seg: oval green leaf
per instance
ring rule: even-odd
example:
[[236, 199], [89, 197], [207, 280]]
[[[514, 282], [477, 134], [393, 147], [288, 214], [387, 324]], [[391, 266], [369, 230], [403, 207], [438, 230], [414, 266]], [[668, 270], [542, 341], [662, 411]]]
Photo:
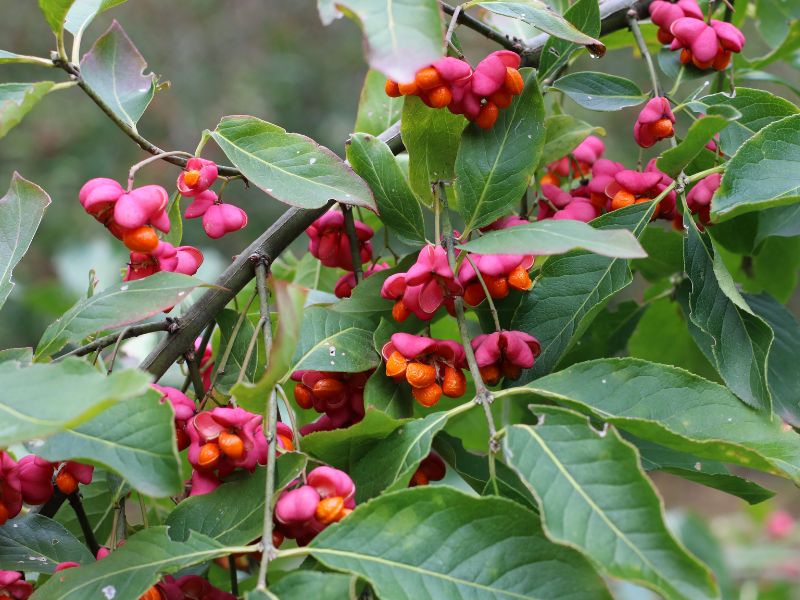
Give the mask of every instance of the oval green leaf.
[[248, 116], [229, 116], [223, 118], [215, 130], [209, 133], [229, 159], [249, 181], [279, 201], [303, 208], [318, 208], [324, 206], [331, 200], [375, 209], [374, 199], [366, 183], [357, 176], [348, 165], [331, 151], [303, 135], [286, 132], [283, 128], [257, 118]]
[[551, 86], [562, 92], [582, 107], [590, 110], [601, 111], [615, 111], [643, 103], [647, 98], [634, 82], [625, 78], [598, 72], [575, 72], [567, 75], [555, 81]]
[[585, 416], [558, 407], [532, 407], [539, 420], [537, 425], [514, 425], [509, 428], [504, 441], [506, 459], [538, 498], [544, 532], [554, 542], [577, 548], [608, 575], [643, 585], [670, 599], [719, 598], [719, 592], [710, 572], [673, 537], [665, 525], [661, 501], [653, 485], [641, 469], [636, 450], [621, 438], [612, 426], [599, 431], [591, 427]]
[[81, 542], [59, 523], [45, 516], [32, 512], [9, 521], [0, 528], [0, 569], [8, 570], [52, 573], [58, 563], [69, 561], [84, 564], [94, 562], [94, 558], [85, 545]]

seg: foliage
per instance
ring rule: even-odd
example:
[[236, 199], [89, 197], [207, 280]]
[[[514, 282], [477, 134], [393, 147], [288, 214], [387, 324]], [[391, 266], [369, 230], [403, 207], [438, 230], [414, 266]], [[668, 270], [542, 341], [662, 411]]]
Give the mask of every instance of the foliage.
[[[676, 521], [662, 499], [662, 472], [740, 499], [761, 510], [774, 493], [755, 470], [800, 486], [800, 389], [796, 375], [800, 325], [790, 306], [800, 262], [800, 110], [792, 101], [748, 83], [775, 81], [797, 66], [799, 13], [766, 1], [748, 5], [643, 2], [630, 12], [614, 2], [469, 1], [454, 8], [437, 2], [318, 1], [319, 16], [326, 25], [345, 15], [363, 35], [366, 73], [354, 128], [344, 147], [332, 149], [257, 116], [231, 114], [201, 133], [196, 151], [163, 150], [140, 134], [137, 125], [165, 87], [117, 20], [81, 55], [82, 36], [94, 19], [125, 0], [38, 0], [55, 48], [47, 58], [0, 50], [0, 64], [52, 68], [45, 80], [0, 83], [0, 138], [18, 126], [38, 102], [75, 86], [150, 157], [71, 189], [82, 209], [130, 251], [120, 280], [99, 290], [93, 271], [84, 296], [65, 306], [33, 347], [0, 350], [0, 598], [301, 598], [608, 598], [638, 586], [670, 599], [718, 598], [762, 592], [790, 599], [792, 570], [752, 558], [731, 568], [712, 532], [694, 517]], [[0, 308], [19, 291], [11, 278], [37, 266], [25, 256], [51, 201], [47, 192], [15, 172], [0, 205]], [[249, 215], [231, 199], [233, 186], [250, 185], [267, 207], [286, 206], [285, 214], [238, 253], [216, 279], [194, 277], [206, 257], [183, 239], [195, 218], [212, 241], [247, 228]], [[631, 48], [647, 59], [649, 82], [621, 76], [610, 62], [629, 59]], [[463, 56], [474, 52], [466, 27], [502, 47], [473, 66]], [[773, 512], [765, 527], [778, 549], [791, 535], [791, 516]], [[162, 160], [175, 166], [176, 191], [147, 180], [150, 164]], [[767, 51], [755, 57], [738, 28], [751, 16]], [[641, 148], [639, 165], [617, 163], [616, 146], [634, 140]], [[156, 335], [159, 341], [137, 367], [139, 336]], [[288, 247], [305, 233], [309, 250], [298, 259]], [[616, 113], [630, 129], [605, 126]], [[606, 57], [585, 70], [582, 55], [600, 58]], [[214, 147], [229, 165], [208, 159]]]

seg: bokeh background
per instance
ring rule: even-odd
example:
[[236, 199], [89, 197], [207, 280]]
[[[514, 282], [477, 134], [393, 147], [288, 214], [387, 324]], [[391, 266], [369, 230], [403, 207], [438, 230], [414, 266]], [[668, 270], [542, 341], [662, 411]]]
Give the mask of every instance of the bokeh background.
[[[98, 17], [84, 35], [84, 52], [116, 18], [148, 61], [149, 70], [158, 74], [162, 87], [139, 124], [140, 133], [164, 149], [193, 150], [205, 128], [212, 129], [224, 114], [250, 114], [307, 135], [341, 155], [354, 122], [361, 85], [366, 71], [358, 28], [344, 19], [326, 28], [320, 24], [314, 0], [194, 0], [188, 1], [134, 0]], [[113, 125], [78, 88], [50, 94], [0, 142], [0, 187], [4, 191], [14, 170], [43, 187], [53, 199], [30, 251], [14, 274], [16, 285], [0, 319], [0, 348], [35, 345], [45, 327], [87, 291], [90, 269], [96, 270], [100, 289], [118, 280], [127, 258], [124, 248], [81, 210], [76, 197], [83, 182], [98, 175], [125, 181], [129, 166], [147, 156]], [[660, 473], [655, 477], [669, 507], [688, 535], [697, 534], [708, 524], [725, 547], [729, 567], [736, 575], [758, 583], [743, 590], [741, 598], [800, 598], [800, 593], [780, 584], [772, 597], [770, 581], [800, 577], [799, 528], [775, 545], [766, 533], [766, 520], [779, 507], [800, 515], [797, 489], [785, 482], [760, 475], [759, 482], [780, 491], [775, 500], [751, 508], [738, 499]], [[211, 282], [235, 254], [268, 226], [286, 208], [257, 191], [234, 181], [226, 192], [226, 200], [246, 208], [251, 221], [246, 229], [211, 243], [196, 222], [185, 223], [184, 241], [202, 248], [207, 260], [198, 276]], [[3, 0], [0, 4], [0, 49], [46, 57], [54, 42], [35, 1]], [[570, 113], [607, 129], [607, 157], [634, 165], [641, 156], [629, 133], [638, 108], [614, 113], [588, 113], [567, 102]], [[627, 76], [648, 90], [648, 78], [642, 59], [633, 57], [631, 49], [611, 50], [601, 62], [582, 57], [582, 66]], [[0, 66], [0, 82], [64, 79], [63, 72], [33, 67], [5, 65]], [[179, 170], [175, 166], [156, 163], [139, 172], [136, 183], [157, 183], [171, 189]], [[458, 33], [473, 63], [495, 47], [463, 28]], [[745, 23], [750, 55], [761, 55], [766, 49], [753, 22]], [[779, 68], [776, 72], [790, 81], [797, 78], [795, 70]], [[795, 94], [782, 87], [772, 90], [797, 102]], [[206, 154], [223, 160], [210, 142]], [[703, 516], [701, 520], [685, 520], [687, 511]], [[634, 285], [628, 294], [639, 295], [643, 289]], [[293, 250], [301, 252], [305, 243], [300, 239]], [[790, 303], [797, 315], [798, 303], [795, 297]], [[708, 544], [701, 535], [694, 543]]]

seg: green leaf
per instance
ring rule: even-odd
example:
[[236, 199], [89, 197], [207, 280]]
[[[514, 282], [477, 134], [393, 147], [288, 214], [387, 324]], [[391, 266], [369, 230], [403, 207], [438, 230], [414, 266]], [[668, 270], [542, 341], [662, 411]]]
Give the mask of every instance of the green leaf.
[[37, 360], [56, 353], [68, 343], [79, 341], [89, 335], [97, 332], [119, 328], [141, 321], [181, 302], [194, 288], [204, 284], [196, 278], [178, 273], [160, 272], [143, 279], [114, 285], [88, 298], [81, 299], [68, 311], [46, 329], [36, 349], [35, 356]]
[[[487, 456], [473, 453], [466, 450], [461, 440], [442, 431], [435, 438], [433, 447], [447, 463], [474, 490], [481, 495], [491, 495], [495, 494]], [[500, 461], [496, 461], [495, 468], [495, 476], [498, 490], [500, 495], [538, 512], [536, 500], [512, 469]]]
[[403, 97], [395, 98], [388, 96], [385, 92], [386, 77], [377, 71], [369, 70], [366, 75], [360, 96], [354, 131], [376, 136], [383, 132], [400, 119], [403, 107]]
[[47, 81], [32, 83], [8, 83], [0, 84], [0, 138], [2, 138], [21, 121], [24, 116], [53, 88], [55, 82]]
[[365, 408], [373, 408], [395, 418], [406, 418], [413, 415], [413, 400], [409, 391], [385, 374], [384, 370], [379, 368], [369, 378], [364, 389], [364, 402]]
[[[574, 51], [580, 47], [568, 41], [551, 36], [546, 41], [540, 57], [538, 69], [538, 77], [541, 82], [552, 73], [556, 72], [568, 62]], [[578, 0], [564, 12], [564, 18], [581, 31], [595, 38], [600, 35], [601, 25], [599, 3], [595, 0]]]
[[292, 372], [301, 369], [346, 372], [360, 372], [376, 367], [380, 362], [380, 358], [372, 348], [372, 325], [365, 319], [319, 307], [312, 307], [304, 313], [296, 352], [293, 361]]
[[9, 521], [0, 528], [0, 569], [22, 571], [52, 573], [58, 563], [69, 561], [85, 564], [94, 562], [94, 558], [84, 544], [57, 522], [39, 514], [32, 512]]
[[680, 306], [669, 298], [662, 298], [649, 304], [628, 343], [628, 351], [630, 356], [650, 361], [679, 367], [706, 378], [716, 380], [718, 376], [715, 370], [697, 346], [688, 330], [687, 323]]
[[764, 501], [774, 496], [774, 492], [746, 479], [731, 474], [722, 462], [701, 459], [693, 455], [673, 450], [652, 442], [639, 439], [626, 435], [626, 439], [635, 445], [639, 451], [642, 467], [648, 471], [658, 470], [670, 473], [696, 483], [710, 487], [741, 498], [751, 504], [756, 504]]
[[362, 502], [386, 492], [407, 487], [420, 462], [429, 454], [433, 438], [446, 424], [451, 412], [434, 412], [419, 420], [396, 420], [378, 411], [369, 411], [362, 422], [343, 430], [313, 433], [303, 438], [303, 450], [323, 462], [348, 473], [356, 485], [356, 501]]
[[553, 82], [552, 87], [564, 93], [579, 105], [584, 108], [597, 111], [616, 111], [628, 107], [639, 105], [647, 99], [639, 87], [632, 81], [625, 78], [603, 73], [586, 71], [571, 73]]
[[605, 135], [605, 131], [601, 128], [592, 126], [569, 115], [552, 115], [545, 119], [546, 134], [544, 148], [537, 168], [543, 168], [550, 163], [556, 161], [572, 152], [578, 145], [591, 134]]
[[572, 250], [581, 249], [604, 256], [622, 258], [643, 258], [647, 256], [636, 237], [627, 229], [597, 229], [584, 222], [569, 220], [545, 220], [487, 233], [473, 240], [459, 245], [460, 249], [480, 254], [521, 254], [546, 255], [563, 254]]
[[36, 600], [85, 600], [89, 598], [106, 598], [131, 599], [138, 598], [165, 575], [230, 553], [230, 549], [203, 535], [195, 532], [185, 541], [176, 541], [169, 538], [167, 526], [156, 526], [142, 530], [128, 538], [125, 543], [104, 559], [73, 569], [67, 569], [49, 580], [36, 591]]
[[292, 359], [296, 351], [307, 290], [299, 286], [284, 281], [272, 279], [277, 309], [279, 316], [277, 330], [273, 343], [267, 368], [260, 380], [253, 384], [243, 382], [235, 386], [231, 391], [240, 406], [254, 412], [260, 413], [264, 411], [266, 400], [277, 382], [291, 372]]
[[462, 132], [467, 122], [463, 116], [453, 114], [448, 111], [429, 108], [417, 96], [406, 96], [403, 107], [401, 125], [401, 134], [403, 143], [409, 155], [409, 181], [414, 192], [429, 206], [432, 202], [431, 183], [441, 180], [445, 181], [452, 180], [454, 176], [454, 166]]
[[143, 372], [135, 370], [120, 370], [107, 377], [91, 367], [88, 363], [74, 358], [68, 358], [56, 363], [36, 364], [22, 369], [19, 363], [9, 361], [0, 364], [0, 387], [3, 391], [0, 401], [0, 446], [4, 447], [27, 440], [43, 438], [84, 422], [116, 402], [136, 396], [147, 390], [149, 376]]
[[774, 63], [783, 60], [790, 61], [800, 46], [800, 19], [800, 11], [796, 11], [795, 19], [790, 22], [788, 31], [779, 45], [766, 54], [749, 62], [749, 67], [753, 69], [761, 69]]
[[81, 35], [96, 16], [114, 7], [124, 3], [127, 0], [75, 0], [66, 17], [65, 29], [74, 35]]
[[608, 575], [646, 586], [667, 598], [717, 598], [719, 592], [710, 572], [672, 536], [663, 521], [662, 504], [653, 485], [641, 470], [635, 448], [621, 438], [614, 428], [608, 427], [599, 431], [591, 427], [586, 417], [561, 408], [551, 407], [534, 407], [539, 420], [537, 425], [514, 425], [509, 428], [504, 441], [504, 449], [508, 460], [539, 500], [543, 527], [549, 538], [558, 543], [577, 548]]
[[[212, 492], [201, 495], [191, 496], [178, 504], [167, 517], [165, 524], [170, 527], [170, 536], [176, 540], [186, 540], [192, 532], [198, 532], [222, 544], [233, 545], [247, 544], [260, 537], [263, 530], [265, 475], [266, 468], [257, 468], [253, 474], [246, 475], [239, 479], [222, 485]], [[297, 478], [306, 465], [306, 457], [302, 454], [292, 452], [280, 455], [276, 462], [275, 490], [280, 491], [292, 481]], [[278, 495], [274, 495], [273, 502], [277, 501]]]
[[328, 598], [335, 599], [342, 599], [351, 598], [351, 590], [354, 586], [354, 577], [345, 574], [302, 570], [289, 573], [275, 584], [270, 586], [270, 591], [276, 595], [280, 600], [303, 600]]
[[645, 314], [646, 307], [638, 305], [635, 301], [628, 300], [618, 304], [612, 308], [608, 307], [601, 311], [588, 328], [583, 336], [578, 340], [562, 360], [561, 364], [565, 367], [575, 363], [593, 359], [618, 355], [624, 351], [643, 314]]
[[654, 282], [681, 272], [683, 268], [683, 235], [671, 228], [647, 227], [640, 238], [640, 242], [648, 256], [644, 259], [638, 259], [631, 262], [631, 267], [640, 273], [648, 282]]
[[605, 46], [598, 40], [580, 31], [563, 17], [538, 0], [523, 0], [512, 2], [497, 0], [474, 0], [466, 5], [478, 5], [486, 9], [501, 15], [519, 19], [557, 38], [569, 41], [586, 47], [593, 56], [601, 57], [605, 52]]
[[47, 439], [43, 445], [29, 444], [29, 449], [49, 461], [74, 460], [87, 462], [108, 468], [120, 474], [134, 489], [149, 496], [160, 497], [179, 494], [183, 489], [178, 452], [176, 447], [173, 411], [170, 404], [161, 402], [159, 394], [150, 389], [145, 395], [116, 404], [85, 423]]
[[24, 348], [11, 348], [3, 350], [0, 350], [0, 363], [11, 361], [19, 363], [21, 367], [29, 367], [33, 360], [33, 355], [32, 348], [28, 347]]
[[383, 222], [387, 226], [403, 241], [410, 244], [425, 244], [425, 231], [422, 210], [416, 197], [389, 147], [381, 140], [371, 135], [357, 133], [352, 135], [347, 145], [347, 158], [355, 172], [367, 182], [371, 189]]
[[800, 203], [796, 203], [788, 206], [781, 206], [764, 210], [758, 213], [758, 222], [755, 240], [755, 244], [759, 244], [767, 238], [771, 236], [788, 237], [792, 237], [800, 235]]
[[800, 379], [794, 375], [798, 356], [800, 356], [800, 325], [792, 313], [768, 294], [746, 295], [745, 300], [753, 311], [770, 326], [774, 333], [774, 338], [769, 354], [767, 378], [775, 412], [780, 418], [796, 427], [800, 427]]
[[663, 152], [657, 161], [657, 167], [664, 172], [674, 178], [678, 176], [704, 148], [714, 136], [728, 125], [730, 121], [722, 116], [714, 115], [708, 115], [693, 122], [684, 138], [678, 145]]
[[688, 234], [684, 242], [684, 254], [685, 270], [691, 283], [689, 305], [691, 321], [702, 331], [710, 349], [713, 363], [726, 385], [747, 404], [769, 412], [771, 408], [771, 396], [767, 384], [767, 357], [773, 338], [773, 332], [766, 322], [753, 313], [739, 292], [706, 233], [700, 233], [693, 220], [689, 217], [687, 225]]
[[360, 506], [343, 521], [325, 530], [312, 541], [308, 548], [310, 554], [328, 567], [357, 574], [372, 583], [378, 597], [384, 600], [431, 600], [470, 598], [483, 600], [557, 598], [604, 600], [610, 598], [603, 582], [580, 555], [573, 550], [552, 544], [544, 537], [536, 514], [509, 500], [493, 497], [477, 498], [444, 486], [424, 486], [386, 495]]
[[545, 138], [544, 117], [544, 104], [533, 69], [523, 69], [521, 73], [525, 82], [525, 88], [509, 107], [502, 110], [494, 126], [487, 131], [471, 123], [463, 133], [455, 164], [455, 190], [458, 201], [458, 209], [465, 221], [465, 233], [488, 224], [507, 213], [510, 206], [516, 206], [529, 184], [540, 158]]
[[416, 0], [412, 2], [396, 2], [392, 0], [318, 0], [320, 14], [323, 24], [328, 25], [341, 13], [352, 19], [362, 29], [367, 57], [370, 67], [399, 82], [409, 82], [413, 80], [416, 72], [441, 58], [444, 54], [443, 31], [439, 5], [435, 0]]
[[170, 232], [164, 235], [163, 240], [178, 248], [181, 244], [183, 233], [183, 220], [180, 203], [182, 197], [179, 192], [175, 192], [171, 200], [167, 210], [167, 214], [170, 221]]
[[[214, 387], [224, 394], [230, 394], [232, 388], [236, 383], [243, 368], [244, 359], [251, 340], [256, 333], [252, 322], [247, 317], [243, 320], [232, 342], [233, 331], [239, 318], [239, 312], [231, 309], [224, 309], [218, 314], [216, 319], [220, 334], [219, 348], [224, 349], [232, 343], [231, 350], [225, 365], [217, 364], [219, 375]], [[254, 348], [242, 381], [252, 382], [258, 364], [258, 349], [257, 344]]]
[[274, 198], [284, 203], [305, 208], [320, 208], [332, 200], [373, 209], [375, 205], [372, 195], [366, 183], [357, 176], [348, 165], [332, 152], [304, 135], [286, 132], [283, 128], [257, 118], [248, 116], [227, 116], [222, 119], [215, 130], [209, 133], [229, 159], [249, 181]]
[[[130, 488], [123, 479], [103, 469], [95, 468], [93, 472], [92, 483], [80, 486], [80, 491], [83, 507], [96, 538], [102, 540], [108, 539], [113, 525], [114, 515], [114, 508], [122, 497], [130, 493]], [[67, 503], [63, 503], [54, 518], [76, 537], [82, 539], [83, 535], [81, 527], [73, 508]]]
[[[567, 254], [550, 258], [545, 262], [531, 292], [525, 294], [510, 320], [510, 329], [526, 331], [539, 339], [542, 351], [533, 368], [523, 372], [520, 383], [529, 381], [554, 369], [564, 355], [581, 335], [611, 297], [631, 283], [632, 275], [627, 262], [621, 259], [613, 259], [581, 251], [574, 251]], [[599, 229], [616, 229], [623, 227], [640, 236], [649, 222], [653, 209], [652, 203], [643, 203], [612, 212], [595, 219], [592, 224]]]
[[740, 402], [728, 389], [678, 368], [630, 358], [596, 360], [579, 364], [539, 379], [524, 388], [517, 388], [497, 393], [498, 397], [529, 394], [532, 402], [536, 397], [587, 413], [636, 436], [675, 450], [714, 460], [741, 465], [788, 477], [800, 483], [800, 437], [795, 431], [782, 429], [780, 423], [768, 414], [756, 411]]
[[28, 249], [46, 209], [52, 200], [42, 188], [23, 178], [14, 171], [8, 192], [0, 200], [0, 309], [4, 305], [15, 284], [11, 281], [12, 270], [20, 261]]
[[724, 105], [731, 106], [741, 113], [741, 117], [723, 130], [720, 134], [720, 148], [727, 156], [732, 156], [746, 140], [771, 123], [788, 116], [798, 114], [800, 110], [792, 103], [767, 91], [741, 87], [737, 87], [733, 96], [722, 93], [715, 94], [700, 98], [700, 102], [709, 106]]
[[762, 129], [742, 145], [728, 163], [720, 185], [712, 201], [712, 219], [722, 221], [738, 214], [759, 210], [768, 207], [800, 201], [800, 114], [775, 121]]
[[83, 56], [80, 63], [81, 77], [119, 119], [136, 132], [136, 125], [154, 96], [155, 90], [155, 74], [144, 75], [147, 64], [144, 58], [118, 23], [114, 20], [111, 26], [95, 43], [88, 53]]
[[75, 0], [39, 0], [39, 6], [47, 22], [51, 29], [56, 35], [60, 36], [63, 29], [66, 16]]

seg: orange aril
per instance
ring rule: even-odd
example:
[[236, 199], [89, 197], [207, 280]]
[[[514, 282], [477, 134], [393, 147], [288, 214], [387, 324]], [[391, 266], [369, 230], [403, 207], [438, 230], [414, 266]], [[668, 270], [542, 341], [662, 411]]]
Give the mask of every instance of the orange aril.
[[484, 275], [483, 278], [490, 295], [494, 299], [500, 299], [505, 298], [509, 292], [508, 280], [504, 277], [497, 277], [486, 275]]
[[292, 438], [284, 435], [278, 435], [278, 439], [281, 443], [284, 450], [288, 452], [294, 451], [294, 444]]
[[209, 442], [200, 447], [197, 467], [206, 470], [213, 470], [218, 465], [220, 458], [220, 449], [216, 442]]
[[400, 91], [398, 83], [395, 81], [387, 78], [385, 85], [385, 92], [388, 96], [393, 97], [399, 97], [402, 95]]
[[222, 453], [233, 460], [240, 460], [244, 455], [245, 451], [244, 444], [241, 438], [234, 433], [224, 431], [220, 433], [217, 443]]
[[345, 390], [345, 384], [337, 379], [331, 378], [324, 378], [317, 381], [313, 386], [312, 391], [315, 396], [320, 399], [327, 402], [339, 399], [341, 395]]
[[184, 182], [189, 186], [193, 186], [199, 181], [200, 177], [200, 172], [197, 170], [188, 170], [184, 172], [183, 177]]
[[409, 486], [420, 486], [429, 484], [429, 479], [421, 469], [418, 469], [413, 475]]
[[341, 513], [344, 508], [344, 499], [339, 495], [321, 499], [316, 509], [315, 514], [316, 519], [321, 523], [327, 525], [337, 521], [341, 519]]
[[412, 395], [420, 404], [426, 407], [430, 407], [436, 404], [442, 396], [442, 389], [438, 384], [434, 383], [425, 388], [412, 388]]
[[415, 77], [415, 83], [418, 88], [424, 90], [430, 90], [442, 86], [444, 82], [437, 70], [433, 67], [427, 67], [418, 71]]
[[456, 398], [462, 396], [466, 390], [466, 378], [462, 371], [450, 366], [445, 367], [442, 386], [442, 391], [446, 396]]
[[436, 376], [436, 369], [430, 365], [418, 362], [412, 362], [407, 365], [405, 375], [406, 379], [411, 386], [415, 388], [425, 388], [435, 382]]
[[501, 373], [499, 368], [495, 364], [491, 364], [478, 369], [483, 380], [486, 384], [491, 386], [496, 385], [499, 381], [501, 377]]
[[72, 474], [63, 470], [57, 474], [55, 481], [56, 486], [64, 495], [69, 495], [77, 491], [78, 487], [78, 482]]
[[492, 128], [498, 117], [499, 111], [497, 105], [490, 101], [482, 106], [478, 115], [474, 122], [479, 127], [487, 130]]
[[386, 361], [386, 372], [387, 376], [392, 377], [405, 374], [408, 363], [408, 360], [398, 351], [394, 351]]
[[418, 90], [417, 84], [413, 81], [409, 83], [401, 83], [397, 86], [399, 90], [402, 95], [413, 95], [417, 94]]
[[560, 186], [560, 178], [556, 175], [549, 172], [544, 175], [540, 181], [540, 184], [543, 185], [549, 184], [550, 185]]
[[303, 384], [296, 384], [294, 391], [294, 396], [298, 406], [304, 409], [310, 409], [313, 405], [313, 395], [310, 389]]
[[398, 322], [402, 322], [406, 320], [410, 314], [409, 309], [405, 305], [402, 300], [398, 300], [394, 305], [392, 309], [392, 317]]
[[521, 265], [516, 266], [508, 276], [507, 280], [510, 287], [522, 291], [528, 291], [532, 286], [532, 281], [527, 270]]
[[509, 379], [514, 380], [518, 379], [521, 373], [521, 368], [517, 365], [504, 361], [501, 368], [505, 377]]
[[520, 94], [524, 88], [524, 81], [521, 75], [517, 69], [511, 67], [507, 67], [503, 85], [503, 88], [508, 92], [514, 95]]
[[653, 124], [651, 130], [656, 137], [660, 139], [666, 138], [674, 136], [674, 130], [673, 125], [670, 119], [666, 118], [662, 118]]
[[143, 226], [135, 229], [123, 231], [122, 240], [125, 246], [131, 251], [145, 253], [149, 253], [155, 250], [159, 242], [158, 236], [153, 228], [149, 226]]
[[439, 86], [430, 91], [427, 98], [427, 104], [433, 108], [443, 108], [450, 104], [452, 100], [452, 94], [450, 90], [447, 86]]
[[482, 286], [478, 281], [465, 287], [463, 298], [465, 303], [470, 306], [476, 306], [482, 302], [485, 298], [485, 293]]
[[512, 94], [506, 91], [501, 89], [490, 96], [488, 100], [496, 104], [500, 109], [506, 108], [512, 104], [513, 98]]
[[614, 196], [611, 203], [611, 209], [616, 210], [628, 206], [632, 205], [635, 201], [635, 196], [629, 192], [625, 190], [619, 190]]

